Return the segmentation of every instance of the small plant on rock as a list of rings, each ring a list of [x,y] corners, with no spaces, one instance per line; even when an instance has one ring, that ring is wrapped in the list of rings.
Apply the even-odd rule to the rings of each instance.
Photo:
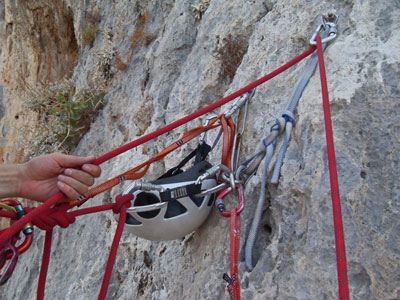
[[[84,30],[82,34],[82,43],[85,47],[86,46],[92,47],[97,33],[98,33],[99,30],[99,26],[97,25],[87,25]]]
[[[86,23],[83,30],[82,35],[82,43],[84,46],[88,46],[92,47],[96,36],[99,30],[99,24],[101,20],[101,15],[99,11],[95,11],[97,12],[88,12],[86,16]]]
[[[131,34],[129,38],[131,42],[129,58],[130,61],[132,59],[134,52],[137,47],[141,45],[147,46],[156,38],[156,34],[151,32],[146,31],[145,29],[151,18],[151,16],[148,10],[144,10],[139,16],[136,26],[137,26],[136,30]]]
[[[105,90],[84,88],[77,90],[72,80],[64,80],[57,83],[50,84],[45,86],[36,87],[29,90],[30,96],[27,106],[38,114],[38,119],[37,128],[33,128],[34,142],[30,151],[32,155],[37,154],[49,153],[56,151],[71,152],[77,145],[82,137],[89,129],[100,109],[104,106],[105,102],[104,98],[105,94]]]

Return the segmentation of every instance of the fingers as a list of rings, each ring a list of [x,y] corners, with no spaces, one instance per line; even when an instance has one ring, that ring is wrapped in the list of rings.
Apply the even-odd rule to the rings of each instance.
[[[85,164],[82,166],[82,170],[86,172],[92,176],[96,178],[100,176],[101,175],[101,171],[100,167],[97,166],[92,164]]]
[[[59,165],[63,167],[79,167],[85,164],[89,164],[94,162],[95,158],[94,156],[82,157],[81,156],[67,155],[59,153],[54,153],[50,155],[52,155],[54,160],[56,160]]]
[[[59,181],[57,182],[57,186],[69,199],[70,200],[75,200],[79,198],[79,196],[87,192],[88,188],[88,186],[84,184],[81,183],[73,178],[62,175],[58,176]]]
[[[57,185],[60,190],[71,200],[76,200],[80,196],[88,191],[89,186],[93,185],[94,181],[94,178],[99,177],[101,173],[100,167],[90,164],[84,164],[80,170],[76,169],[68,168],[64,170],[63,174],[58,176],[58,181]]]
[[[64,177],[68,177],[72,178],[77,181],[87,186],[89,186],[93,185],[94,181],[94,176],[91,175],[91,174],[81,170],[75,169],[66,169],[64,172]]]

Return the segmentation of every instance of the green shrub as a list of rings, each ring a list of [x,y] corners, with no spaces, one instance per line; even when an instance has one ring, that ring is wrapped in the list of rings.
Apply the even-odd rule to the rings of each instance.
[[[83,32],[82,35],[82,43],[85,47],[86,46],[92,47],[97,33],[98,33],[99,29],[99,27],[97,24],[95,25],[90,24],[85,27]]]
[[[104,106],[105,102],[104,97],[106,92],[101,89],[95,89],[83,88],[77,91],[74,83],[70,80],[63,80],[63,81],[49,85],[37,87],[30,90],[30,96],[27,107],[34,111],[38,114],[38,121],[33,144],[32,154],[40,154],[61,151],[68,153],[73,151],[85,133],[89,130],[90,126],[98,114],[99,110]]]

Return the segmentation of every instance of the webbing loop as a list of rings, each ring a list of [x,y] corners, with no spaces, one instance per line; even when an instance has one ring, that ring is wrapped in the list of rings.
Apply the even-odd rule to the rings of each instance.
[[[253,264],[252,253],[257,234],[259,228],[266,195],[267,171],[274,152],[275,145],[279,135],[285,128],[285,133],[284,142],[277,158],[270,182],[273,184],[278,184],[282,165],[288,145],[290,140],[292,129],[295,125],[294,112],[298,104],[303,92],[315,70],[318,63],[318,56],[314,53],[309,60],[304,68],[303,72],[294,89],[288,104],[287,109],[282,115],[281,119],[285,122],[279,125],[280,132],[275,129],[278,125],[274,125],[271,129],[271,133],[261,142],[267,152],[265,162],[261,191],[257,206],[248,236],[245,249],[245,260],[247,269],[252,270],[254,266]],[[326,17],[323,15],[321,23],[313,35],[310,41],[314,41],[316,37],[321,35],[324,42],[321,50],[325,50],[331,40],[337,36],[337,28],[336,24],[338,19],[336,15],[330,14]],[[277,135],[272,136],[272,132]]]
[[[296,123],[293,112],[292,112],[288,110],[286,110],[282,115],[282,116],[285,120],[287,124],[288,122],[292,123],[293,128],[294,127]]]

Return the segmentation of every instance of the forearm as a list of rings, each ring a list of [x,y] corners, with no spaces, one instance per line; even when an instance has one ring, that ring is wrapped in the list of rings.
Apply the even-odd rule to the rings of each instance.
[[[0,164],[0,199],[11,197],[20,197],[21,185],[22,185],[21,174],[21,170],[23,165],[17,164]]]

